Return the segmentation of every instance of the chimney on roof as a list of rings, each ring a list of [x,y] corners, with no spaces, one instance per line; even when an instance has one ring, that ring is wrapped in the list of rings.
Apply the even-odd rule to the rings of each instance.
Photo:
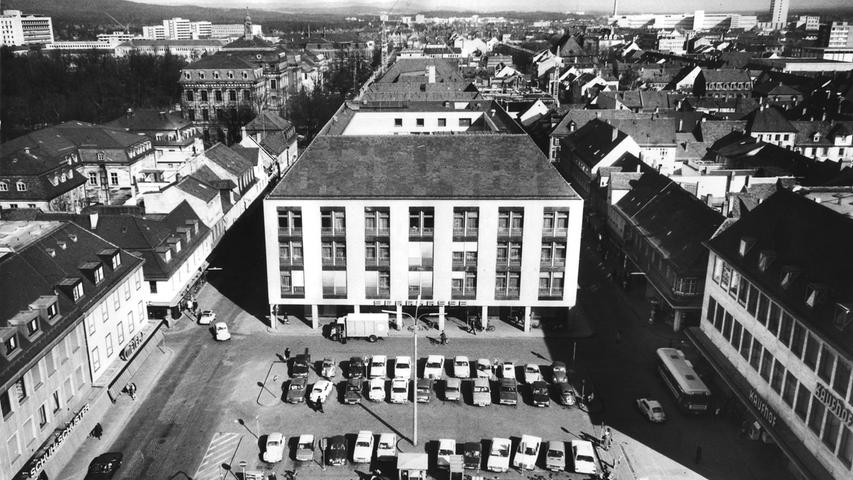
[[[435,65],[428,65],[427,67],[427,71],[428,83],[432,84],[436,83],[436,76]]]
[[[574,132],[576,128],[576,123],[572,120],[571,120],[568,125],[569,129],[569,132]]]
[[[826,121],[827,115],[825,111],[824,111],[821,116],[821,121]]]
[[[615,127],[612,128],[611,142],[616,142],[616,141],[618,137],[619,130]]]
[[[683,119],[679,119],[678,126],[678,127],[677,131],[680,132],[683,130]]]
[[[99,217],[99,213],[95,211],[93,211],[93,212],[89,214],[90,226],[91,229],[94,230],[97,228]]]
[[[126,113],[126,118],[129,119],[133,116],[133,109],[131,108],[127,108]]]

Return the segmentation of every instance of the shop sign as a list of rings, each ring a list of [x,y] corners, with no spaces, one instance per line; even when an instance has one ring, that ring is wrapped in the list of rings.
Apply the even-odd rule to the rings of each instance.
[[[433,306],[466,306],[468,301],[458,301],[454,300],[448,301],[438,300],[423,300],[419,301],[415,300],[401,300],[397,301],[391,300],[373,300],[373,306],[422,306],[426,307]]]
[[[823,404],[848,427],[853,427],[853,411],[845,405],[845,402],[832,393],[829,388],[819,383],[818,382],[813,396],[823,403]]]
[[[758,410],[762,418],[763,418],[769,423],[771,427],[774,427],[777,421],[777,416],[776,414],[769,405],[753,387],[748,397],[750,401]]]
[[[143,332],[140,332],[135,335],[123,349],[120,354],[120,358],[123,360],[126,360],[132,356],[133,354],[142,343],[144,338]]]
[[[24,472],[23,478],[34,478],[41,472],[46,464],[58,450],[70,434],[73,429],[78,425],[89,408],[88,402],[75,415],[71,420],[62,430],[58,430],[54,432],[52,440],[46,442],[47,447],[42,446],[37,455],[30,459],[28,463],[28,471]]]

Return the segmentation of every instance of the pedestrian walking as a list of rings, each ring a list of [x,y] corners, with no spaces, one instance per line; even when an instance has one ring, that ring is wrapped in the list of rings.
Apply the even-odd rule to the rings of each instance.
[[[701,462],[702,456],[702,449],[700,445],[697,445],[695,455],[694,461],[697,465]]]
[[[287,362],[289,360],[291,351],[290,351],[289,347],[286,347],[284,350],[284,357]]]
[[[100,423],[96,423],[94,427],[91,432],[91,436],[95,437],[96,439],[100,440],[103,432],[103,429]]]
[[[447,343],[447,338],[446,334],[444,330],[443,329],[440,333],[440,341],[441,345],[446,345]]]
[[[137,388],[135,384],[136,383],[130,383],[128,386],[128,392],[133,401],[134,400],[136,399],[136,394]]]

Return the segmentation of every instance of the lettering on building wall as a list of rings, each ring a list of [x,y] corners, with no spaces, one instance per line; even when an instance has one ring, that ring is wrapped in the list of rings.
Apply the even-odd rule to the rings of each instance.
[[[66,426],[62,429],[57,429],[49,440],[41,447],[36,455],[28,463],[28,467],[25,467],[22,478],[34,478],[42,471],[45,465],[59,449],[71,432],[81,421],[83,417],[89,410],[89,404],[87,403],[80,409]]]
[[[771,427],[775,427],[777,420],[777,416],[773,410],[754,388],[753,388],[749,394],[749,400],[757,409],[762,418],[763,418],[769,423]]]
[[[401,301],[387,300],[374,300],[373,305],[376,306],[446,306],[466,306],[468,301],[453,301],[455,300],[448,301],[422,300],[419,302],[416,300],[405,300]]]
[[[826,406],[828,410],[841,420],[847,427],[853,427],[853,411],[846,406],[844,401],[836,396],[825,386],[818,382],[813,396]]]

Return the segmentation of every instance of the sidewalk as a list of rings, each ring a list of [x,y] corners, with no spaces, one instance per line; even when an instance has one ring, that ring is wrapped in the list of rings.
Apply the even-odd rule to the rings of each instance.
[[[62,468],[63,474],[61,478],[68,480],[80,480],[86,475],[89,463],[93,458],[103,453],[108,452],[111,446],[128,421],[143,405],[147,396],[174,356],[174,351],[166,347],[162,350],[158,348],[154,349],[144,364],[131,379],[137,384],[138,390],[137,397],[134,401],[126,395],[121,395],[99,421],[103,428],[103,435],[101,439],[89,438],[78,448],[72,460]],[[130,459],[129,452],[124,452],[126,456],[124,462],[126,467]],[[108,395],[104,387],[102,395]]]

